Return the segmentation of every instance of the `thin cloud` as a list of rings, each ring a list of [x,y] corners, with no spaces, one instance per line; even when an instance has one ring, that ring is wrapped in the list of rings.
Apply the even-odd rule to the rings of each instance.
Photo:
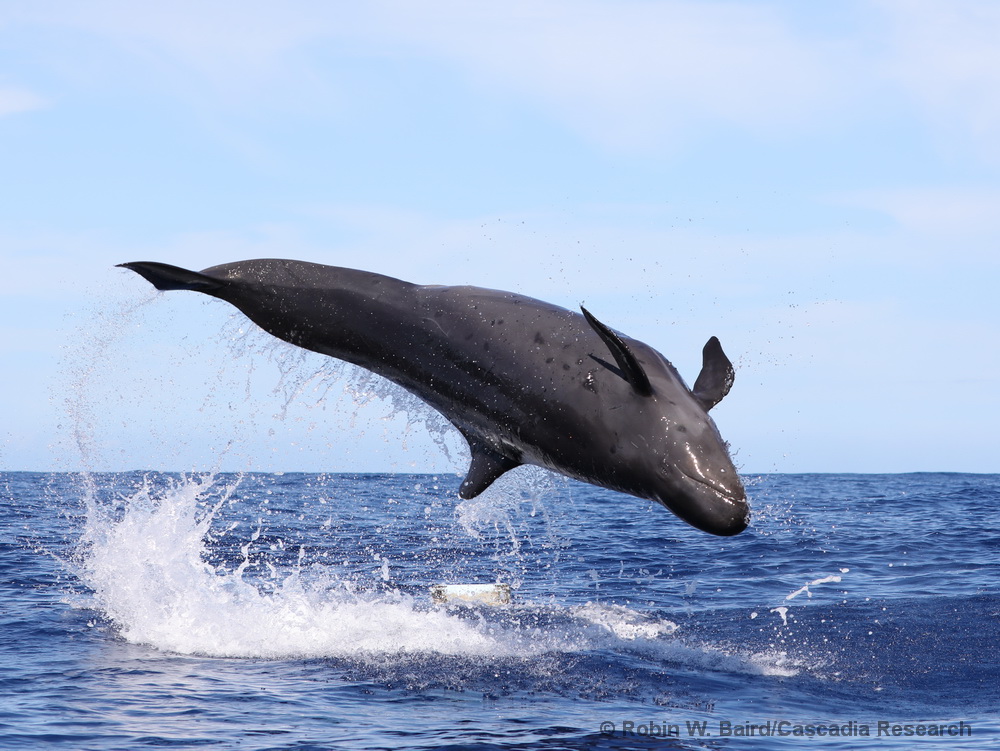
[[[670,145],[671,138],[687,134],[705,120],[716,119],[763,131],[813,120],[818,112],[827,112],[839,95],[842,82],[834,64],[835,48],[820,41],[799,36],[779,15],[765,6],[683,2],[518,2],[495,5],[440,2],[431,6],[394,3],[382,6],[393,10],[370,32],[395,37],[401,43],[459,64],[483,91],[496,86],[527,95],[556,118],[610,147]]]
[[[109,0],[77,4],[40,4],[18,13],[18,22],[66,27],[105,38],[125,53],[175,82],[181,70],[188,85],[213,84],[227,101],[240,92],[266,107],[271,102],[287,107],[289,92],[316,107],[340,91],[323,59],[329,53],[397,64],[404,59],[443,62],[465,78],[472,97],[520,99],[588,139],[615,150],[674,149],[708,122],[717,121],[762,133],[821,121],[845,95],[847,58],[839,45],[804,36],[767,5],[693,2],[582,2],[522,0],[500,5],[462,3],[445,0],[417,4],[387,0],[348,7],[314,2],[264,3],[184,2],[152,6]]]
[[[885,0],[880,3],[890,23],[889,54],[885,64],[886,73],[904,88],[953,149],[965,148],[969,136],[979,152],[994,160],[1000,160],[1000,44],[1000,6],[992,0],[953,0],[947,3],[907,0]]]
[[[36,110],[47,106],[48,102],[40,96],[26,89],[10,87],[0,87],[0,117]]]
[[[335,112],[345,117],[359,91],[345,82],[359,66],[331,67],[329,58],[346,56],[382,76],[398,65],[443,64],[465,81],[470,98],[497,100],[513,110],[526,105],[583,138],[611,151],[676,152],[707,129],[735,128],[765,139],[853,126],[885,108],[909,102],[947,143],[960,144],[971,135],[978,147],[1000,159],[1000,46],[1000,7],[992,0],[957,0],[947,3],[912,0],[874,0],[843,11],[865,34],[805,25],[782,4],[691,1],[515,0],[500,5],[439,0],[418,3],[382,0],[361,4],[335,4],[306,0],[283,3],[179,0],[169,4],[137,4],[119,0],[93,0],[77,4],[35,2],[9,14],[8,34],[19,25],[71,29],[101,38],[162,77],[179,97],[201,90],[209,104]],[[129,73],[117,62],[105,72],[109,81]],[[29,100],[12,97],[7,107],[24,106]]]
[[[983,236],[994,238],[1000,230],[1000,190],[992,187],[981,188],[968,186],[956,187],[941,186],[859,191],[839,199],[845,204],[873,210],[887,215],[901,229],[915,233],[949,237],[960,236]],[[995,257],[995,249],[990,255]]]

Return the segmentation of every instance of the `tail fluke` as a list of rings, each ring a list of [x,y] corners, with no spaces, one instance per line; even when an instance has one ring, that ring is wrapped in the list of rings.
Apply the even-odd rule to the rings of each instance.
[[[203,274],[167,264],[156,262],[130,262],[117,265],[132,270],[139,274],[152,284],[159,290],[193,290],[210,294],[223,287],[223,281]]]

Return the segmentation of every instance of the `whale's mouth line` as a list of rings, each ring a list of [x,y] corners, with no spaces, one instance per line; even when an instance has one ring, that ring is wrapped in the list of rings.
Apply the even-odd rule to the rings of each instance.
[[[688,471],[682,466],[678,468],[684,476],[701,486],[711,491],[724,500],[731,503],[738,503],[746,500],[745,493],[733,492],[721,489],[716,485]]]

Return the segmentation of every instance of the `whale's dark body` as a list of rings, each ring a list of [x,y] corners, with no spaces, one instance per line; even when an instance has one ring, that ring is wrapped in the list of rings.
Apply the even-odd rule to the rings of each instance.
[[[744,489],[708,410],[729,391],[734,371],[714,336],[703,349],[704,366],[691,391],[663,355],[641,342],[616,334],[583,310],[583,315],[514,293],[467,286],[421,286],[374,273],[289,260],[261,259],[220,265],[196,272],[154,262],[122,263],[162,290],[196,290],[231,303],[267,332],[292,344],[356,364],[401,385],[444,414],[468,439],[473,461],[459,494],[464,498],[476,497],[503,473],[522,464],[536,464],[589,483],[658,501],[695,527],[719,535],[735,535],[747,527],[748,511]]]

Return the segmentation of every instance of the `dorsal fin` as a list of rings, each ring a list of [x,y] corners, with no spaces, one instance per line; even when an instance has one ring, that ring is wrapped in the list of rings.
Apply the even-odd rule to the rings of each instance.
[[[472,456],[470,467],[467,475],[459,490],[459,496],[463,499],[470,499],[477,496],[488,488],[495,480],[508,471],[520,466],[521,462],[507,457],[484,445],[477,440],[466,436],[469,443]]]
[[[585,308],[581,306],[581,311],[589,324],[605,343],[613,356],[625,379],[640,396],[651,396],[653,391],[647,375],[641,365],[622,339],[617,334],[604,324],[599,321]]]
[[[725,354],[718,339],[712,336],[703,348],[703,367],[696,380],[692,392],[695,397],[707,411],[721,401],[731,389],[735,378],[735,371],[730,361]]]

